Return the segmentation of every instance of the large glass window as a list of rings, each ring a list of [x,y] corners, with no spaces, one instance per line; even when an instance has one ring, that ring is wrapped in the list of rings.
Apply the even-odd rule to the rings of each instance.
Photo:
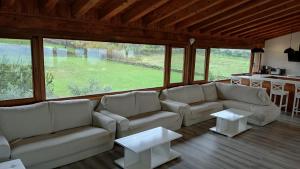
[[[211,50],[210,59],[209,76],[209,80],[220,80],[227,79],[232,75],[230,74],[243,73],[247,73],[249,72],[250,60],[251,51],[249,50],[237,49],[230,49],[212,48]]]
[[[46,94],[47,98],[53,98],[68,97],[119,91],[123,91],[137,89],[157,87],[163,86],[164,72],[164,67],[165,47],[166,46],[122,43],[97,42],[91,41],[67,40],[57,39],[44,39],[44,45],[46,88]]]
[[[0,38],[0,100],[8,100],[26,98],[32,98],[33,94],[32,65],[31,44],[30,40],[12,39],[6,39]]]
[[[170,83],[178,83],[183,82],[184,66],[185,49],[183,48],[172,48],[171,57],[171,64],[170,79]]]
[[[206,80],[205,79],[205,66],[206,62],[205,64],[206,49],[196,49],[195,64],[194,77],[194,81]]]

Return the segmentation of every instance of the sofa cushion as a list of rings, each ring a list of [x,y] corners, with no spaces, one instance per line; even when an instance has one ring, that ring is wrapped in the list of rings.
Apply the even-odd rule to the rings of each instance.
[[[222,100],[224,101],[220,101],[222,102],[225,109],[233,108],[242,110],[249,111],[251,110],[251,104],[243,102],[232,100]]]
[[[248,117],[248,122],[252,123],[253,124],[262,126],[275,120],[280,114],[280,109],[276,106],[273,104],[267,105],[269,106],[257,105],[243,102],[231,100],[226,100],[222,101],[223,104],[225,109],[233,108],[248,111],[254,113],[254,114]]]
[[[218,102],[206,102],[204,103],[196,104],[192,104],[190,110],[191,108],[191,112],[192,116],[189,118],[196,118],[200,116],[204,116],[208,114],[215,113],[213,112],[219,111],[223,109],[223,107],[222,103]]]
[[[158,112],[153,112],[140,114],[129,118],[130,122],[129,123],[129,130],[142,131],[160,126],[168,128],[179,123],[181,123],[181,118],[179,114],[177,113],[170,112],[166,111],[156,111]]]
[[[53,124],[53,130],[56,131],[78,127],[92,124],[92,107],[90,103],[90,100],[86,99],[79,99],[77,100],[53,101],[49,101],[49,107],[51,114],[52,112]]]
[[[81,128],[76,128],[62,131],[52,134],[25,139],[12,145],[12,152],[11,157],[14,159],[21,159],[25,166],[29,167],[29,166],[57,159],[83,151],[100,145],[108,142],[112,140],[112,139],[108,131],[100,128],[90,127],[79,127]]]
[[[157,111],[161,110],[161,107],[159,97],[159,93],[155,91],[137,91],[136,93],[135,91],[136,100],[136,104],[138,107],[138,113],[143,113]]]
[[[134,115],[138,113],[137,110],[135,102],[135,94],[134,92],[130,92],[128,93],[112,95],[107,95],[102,97],[101,102],[103,108],[111,112],[119,115],[124,117],[128,117]]]
[[[209,102],[215,101],[219,100],[218,99],[217,91],[215,82],[210,82],[212,83],[209,83],[201,85],[201,87],[202,87],[206,102],[207,101],[211,101]]]
[[[271,103],[270,99],[265,89],[259,88],[255,88],[246,86],[238,85],[234,85],[222,83],[216,83],[217,88],[218,96],[220,99],[233,100],[240,101],[253,104],[262,105],[270,105]]]
[[[43,134],[51,133],[51,115],[50,115],[47,102],[38,103],[29,105],[10,107],[0,107],[0,129],[9,141],[20,138],[24,138],[33,136]]]
[[[191,103],[202,102],[205,100],[203,91],[201,86],[199,85],[190,85],[186,86],[183,86],[171,88],[166,90],[167,99],[173,100],[179,102],[190,104]]]

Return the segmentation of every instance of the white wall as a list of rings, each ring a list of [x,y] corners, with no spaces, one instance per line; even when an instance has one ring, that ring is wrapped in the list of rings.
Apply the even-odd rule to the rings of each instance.
[[[290,44],[290,34],[287,35],[268,40],[265,43],[265,53],[263,54],[262,61],[262,65],[267,65],[272,67],[281,68],[285,68],[287,72],[288,75],[296,75],[300,76],[300,62],[288,62],[288,55],[283,53],[286,48],[289,48]],[[296,32],[291,35],[293,35],[292,46],[293,49],[298,51],[299,50],[300,38],[300,32]]]

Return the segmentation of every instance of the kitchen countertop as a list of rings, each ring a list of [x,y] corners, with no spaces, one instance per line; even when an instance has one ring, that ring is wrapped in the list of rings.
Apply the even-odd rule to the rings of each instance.
[[[300,77],[296,76],[284,76],[278,75],[262,74],[255,74],[251,75],[238,75],[234,77],[238,77],[246,79],[251,79],[249,78],[256,79],[266,81],[270,81],[274,80],[278,81],[278,80],[282,81],[286,83],[294,84],[296,83],[300,83]]]

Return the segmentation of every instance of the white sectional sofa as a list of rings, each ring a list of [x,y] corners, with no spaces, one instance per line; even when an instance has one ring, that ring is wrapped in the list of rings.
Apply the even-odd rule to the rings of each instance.
[[[184,114],[183,125],[188,126],[208,119],[213,118],[210,114],[224,109],[231,108],[235,108],[248,111],[255,113],[247,119],[248,121],[256,125],[262,126],[267,124],[273,121],[278,117],[280,113],[280,109],[275,105],[271,102],[269,97],[265,90],[261,88],[254,88],[246,86],[226,84],[224,83],[213,83],[201,85],[196,85],[182,86],[163,90],[161,97],[166,102],[177,103],[181,105],[184,104],[185,106]]]
[[[62,101],[57,101],[43,102],[30,105],[11,107],[0,107],[0,160],[3,161],[11,159],[21,159],[25,166],[30,169],[42,169],[53,168],[80,160],[100,153],[112,149],[115,134],[116,124],[115,120],[96,112],[94,112],[89,100],[81,99],[82,100]]]
[[[121,137],[125,136],[156,127],[162,126],[168,129],[175,130],[179,129],[182,124],[182,113],[183,107],[179,104],[167,103],[159,101],[159,93],[155,91],[137,91],[123,94],[111,95],[107,95],[101,98],[101,102],[96,110],[101,113],[114,119],[117,121],[117,137]]]

